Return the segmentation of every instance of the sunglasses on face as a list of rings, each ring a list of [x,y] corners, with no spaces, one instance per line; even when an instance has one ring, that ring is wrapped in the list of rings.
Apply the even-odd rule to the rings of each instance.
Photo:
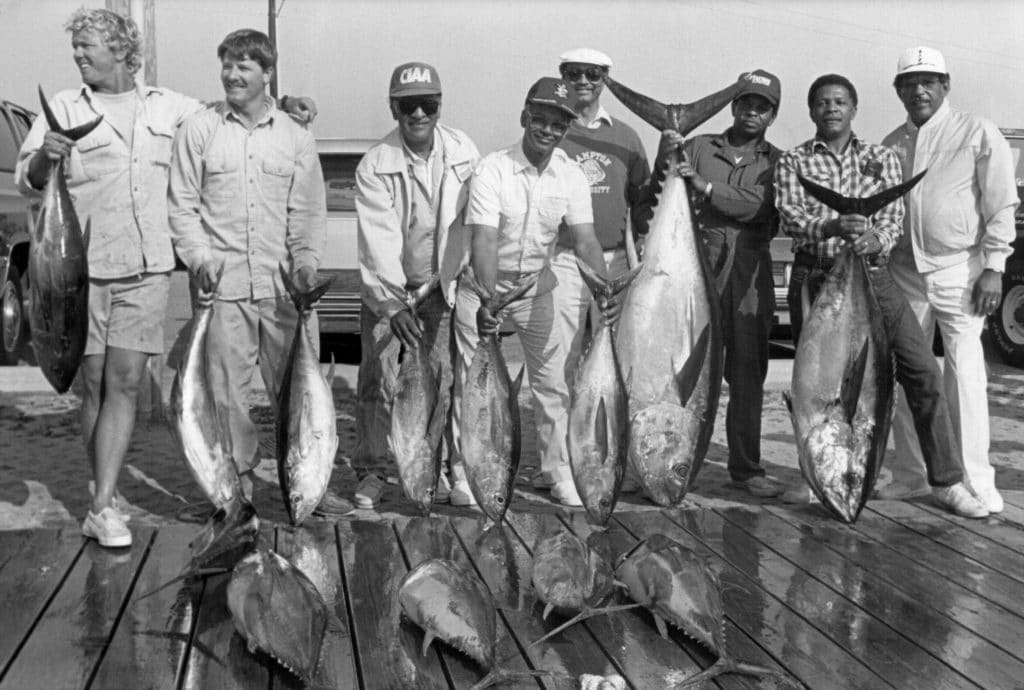
[[[436,114],[440,106],[440,102],[436,100],[406,100],[405,99],[397,101],[397,107],[400,113],[407,116],[414,114],[418,109],[422,110],[425,115],[432,116]]]
[[[604,75],[604,70],[598,67],[590,67],[586,68],[574,67],[564,68],[561,72],[564,78],[572,82],[578,81],[580,77],[585,75],[588,81],[595,83],[603,79]]]
[[[529,120],[529,124],[532,129],[542,131],[547,127],[556,136],[563,136],[568,130],[570,124],[562,120],[551,120],[541,115],[530,113]]]

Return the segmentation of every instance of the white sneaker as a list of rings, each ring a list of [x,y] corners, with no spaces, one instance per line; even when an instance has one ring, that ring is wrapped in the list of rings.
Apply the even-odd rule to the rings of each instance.
[[[583,504],[581,499],[573,482],[569,481],[562,481],[552,486],[551,491],[552,498],[567,507],[581,507]]]
[[[131,533],[124,523],[117,511],[110,507],[106,507],[97,514],[90,511],[82,525],[83,536],[97,540],[101,546],[110,548],[127,547],[133,542]]]
[[[809,486],[802,484],[790,488],[784,491],[779,498],[784,504],[808,504],[813,502],[815,498]]]
[[[435,490],[434,499],[434,503],[442,504],[450,502],[451,488],[448,478],[441,472]]]
[[[384,488],[384,480],[373,474],[369,474],[360,481],[354,495],[354,503],[357,508],[364,509],[373,509],[380,503]]]
[[[476,506],[477,502],[466,480],[456,481],[451,489],[449,499],[451,505],[457,507],[463,507]]]
[[[1003,499],[996,488],[993,487],[989,489],[976,491],[975,494],[978,498],[986,507],[989,513],[1001,513],[1004,509],[1004,503]]]
[[[126,523],[130,521],[131,517],[130,513],[132,506],[116,488],[113,494],[111,505],[114,510],[119,513],[122,521]],[[95,481],[91,480],[87,483],[91,499],[95,497]]]
[[[949,511],[961,517],[977,519],[987,517],[990,512],[985,502],[974,496],[961,481],[960,482],[947,487],[937,487],[933,489],[933,494],[938,502]]]

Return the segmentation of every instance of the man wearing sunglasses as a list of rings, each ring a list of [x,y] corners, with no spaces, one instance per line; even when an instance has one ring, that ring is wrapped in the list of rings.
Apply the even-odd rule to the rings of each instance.
[[[455,328],[459,354],[457,376],[465,381],[479,338],[496,332],[499,322],[471,287],[472,277],[487,292],[501,294],[535,275],[538,283],[501,314],[510,319],[520,336],[533,399],[542,476],[552,481],[551,496],[566,506],[582,506],[571,476],[566,439],[569,397],[564,371],[566,354],[557,322],[555,279],[550,263],[559,231],[563,225],[575,253],[600,276],[607,276],[603,253],[594,231],[590,187],[580,167],[559,147],[576,116],[574,95],[569,86],[557,78],[543,77],[529,91],[519,121],[525,132],[519,143],[486,156],[474,174],[466,217],[472,233],[470,268],[458,291]],[[602,305],[603,317],[610,324],[618,317],[618,303]],[[459,416],[458,403],[452,409]]]
[[[775,75],[760,69],[741,76],[742,87],[732,102],[733,125],[722,133],[696,136],[684,142],[676,130],[665,131],[655,166],[655,178],[663,177],[663,161],[672,147],[681,145],[685,156],[677,171],[688,180],[695,195],[694,209],[708,252],[709,261],[721,287],[721,309],[726,358],[724,376],[729,385],[726,430],[729,451],[728,468],[734,486],[758,497],[773,497],[783,493],[783,487],[766,476],[759,459],[764,384],[769,362],[769,338],[774,306],[774,289],[769,245],[778,228],[778,216],[774,206],[773,170],[781,152],[764,138],[777,113],[781,96],[781,84]]]
[[[450,404],[452,381],[450,318],[457,276],[465,261],[462,218],[468,194],[468,182],[479,157],[475,144],[464,132],[439,124],[442,93],[439,75],[432,65],[414,61],[394,68],[390,84],[390,109],[398,126],[366,153],[356,171],[359,256],[362,284],[361,336],[362,356],[358,375],[357,444],[352,463],[360,481],[355,494],[356,507],[373,508],[380,502],[384,476],[397,473],[385,444],[391,421],[385,391],[392,389],[398,372],[398,358],[401,347],[412,348],[423,338],[430,344],[430,360],[441,372],[440,402],[446,412]],[[470,506],[473,500],[460,468],[453,467],[454,487],[442,473],[434,501]],[[414,315],[390,288],[415,289],[429,282],[434,275],[439,276],[439,288],[430,293]],[[445,449],[454,447],[450,422],[445,427]]]
[[[628,269],[625,247],[625,234],[631,227],[635,237],[646,235],[652,200],[647,192],[650,169],[643,144],[634,129],[620,120],[613,120],[601,104],[600,99],[612,61],[605,53],[589,48],[577,48],[560,55],[560,74],[575,95],[577,114],[560,146],[582,169],[590,186],[595,230],[609,275],[618,276]],[[559,327],[566,356],[566,379],[571,390],[582,347],[588,309],[592,323],[599,315],[593,307],[593,299],[578,270],[570,235],[562,231],[550,266],[558,281],[555,291]],[[629,472],[623,482],[622,492],[636,492],[638,483]],[[540,474],[534,481],[535,488],[544,489],[551,486],[550,479]]]

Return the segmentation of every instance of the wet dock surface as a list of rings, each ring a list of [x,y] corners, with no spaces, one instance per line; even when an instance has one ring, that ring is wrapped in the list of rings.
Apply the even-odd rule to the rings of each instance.
[[[834,522],[819,506],[618,511],[609,526],[622,546],[659,531],[704,554],[721,579],[730,656],[778,670],[787,680],[724,676],[706,687],[910,688],[1024,688],[1024,491],[1005,491],[1005,513],[974,522],[950,516],[928,499],[911,502],[872,501],[853,527]],[[326,595],[342,624],[326,641],[319,675],[325,688],[468,688],[485,674],[472,660],[436,641],[421,655],[422,633],[400,616],[396,592],[403,574],[427,557],[445,557],[473,567],[489,586],[498,607],[498,656],[502,669],[546,669],[574,679],[583,674],[622,675],[633,688],[667,688],[714,662],[714,657],[676,630],[661,639],[647,610],[631,610],[594,618],[531,648],[529,644],[563,621],[556,613],[543,620],[530,586],[531,551],[539,533],[556,527],[584,533],[591,528],[578,516],[549,512],[511,512],[500,532],[481,517],[456,515],[312,523],[296,531],[265,522],[261,539],[280,553],[299,562]],[[274,688],[302,686],[295,677],[264,655],[250,653],[234,628],[225,604],[226,574],[172,586],[144,599],[138,598],[181,572],[198,525],[133,526],[135,545],[129,550],[106,550],[83,540],[76,527],[0,532],[0,688]],[[515,682],[514,687],[574,688],[557,678]]]

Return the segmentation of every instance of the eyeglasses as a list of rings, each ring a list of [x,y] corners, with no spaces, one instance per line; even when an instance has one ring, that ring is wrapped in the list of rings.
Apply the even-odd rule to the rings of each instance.
[[[532,129],[539,130],[543,130],[548,127],[552,133],[557,136],[562,136],[569,130],[569,123],[562,120],[550,120],[541,115],[527,111],[529,112],[529,125]]]
[[[586,68],[576,67],[562,68],[561,73],[564,78],[572,82],[578,81],[581,76],[585,75],[588,81],[595,83],[602,80],[605,73],[603,69],[598,67],[590,67]]]
[[[426,116],[432,116],[436,114],[440,106],[440,102],[436,100],[419,100],[401,99],[397,101],[397,106],[400,113],[407,116],[414,114],[420,108]]]

